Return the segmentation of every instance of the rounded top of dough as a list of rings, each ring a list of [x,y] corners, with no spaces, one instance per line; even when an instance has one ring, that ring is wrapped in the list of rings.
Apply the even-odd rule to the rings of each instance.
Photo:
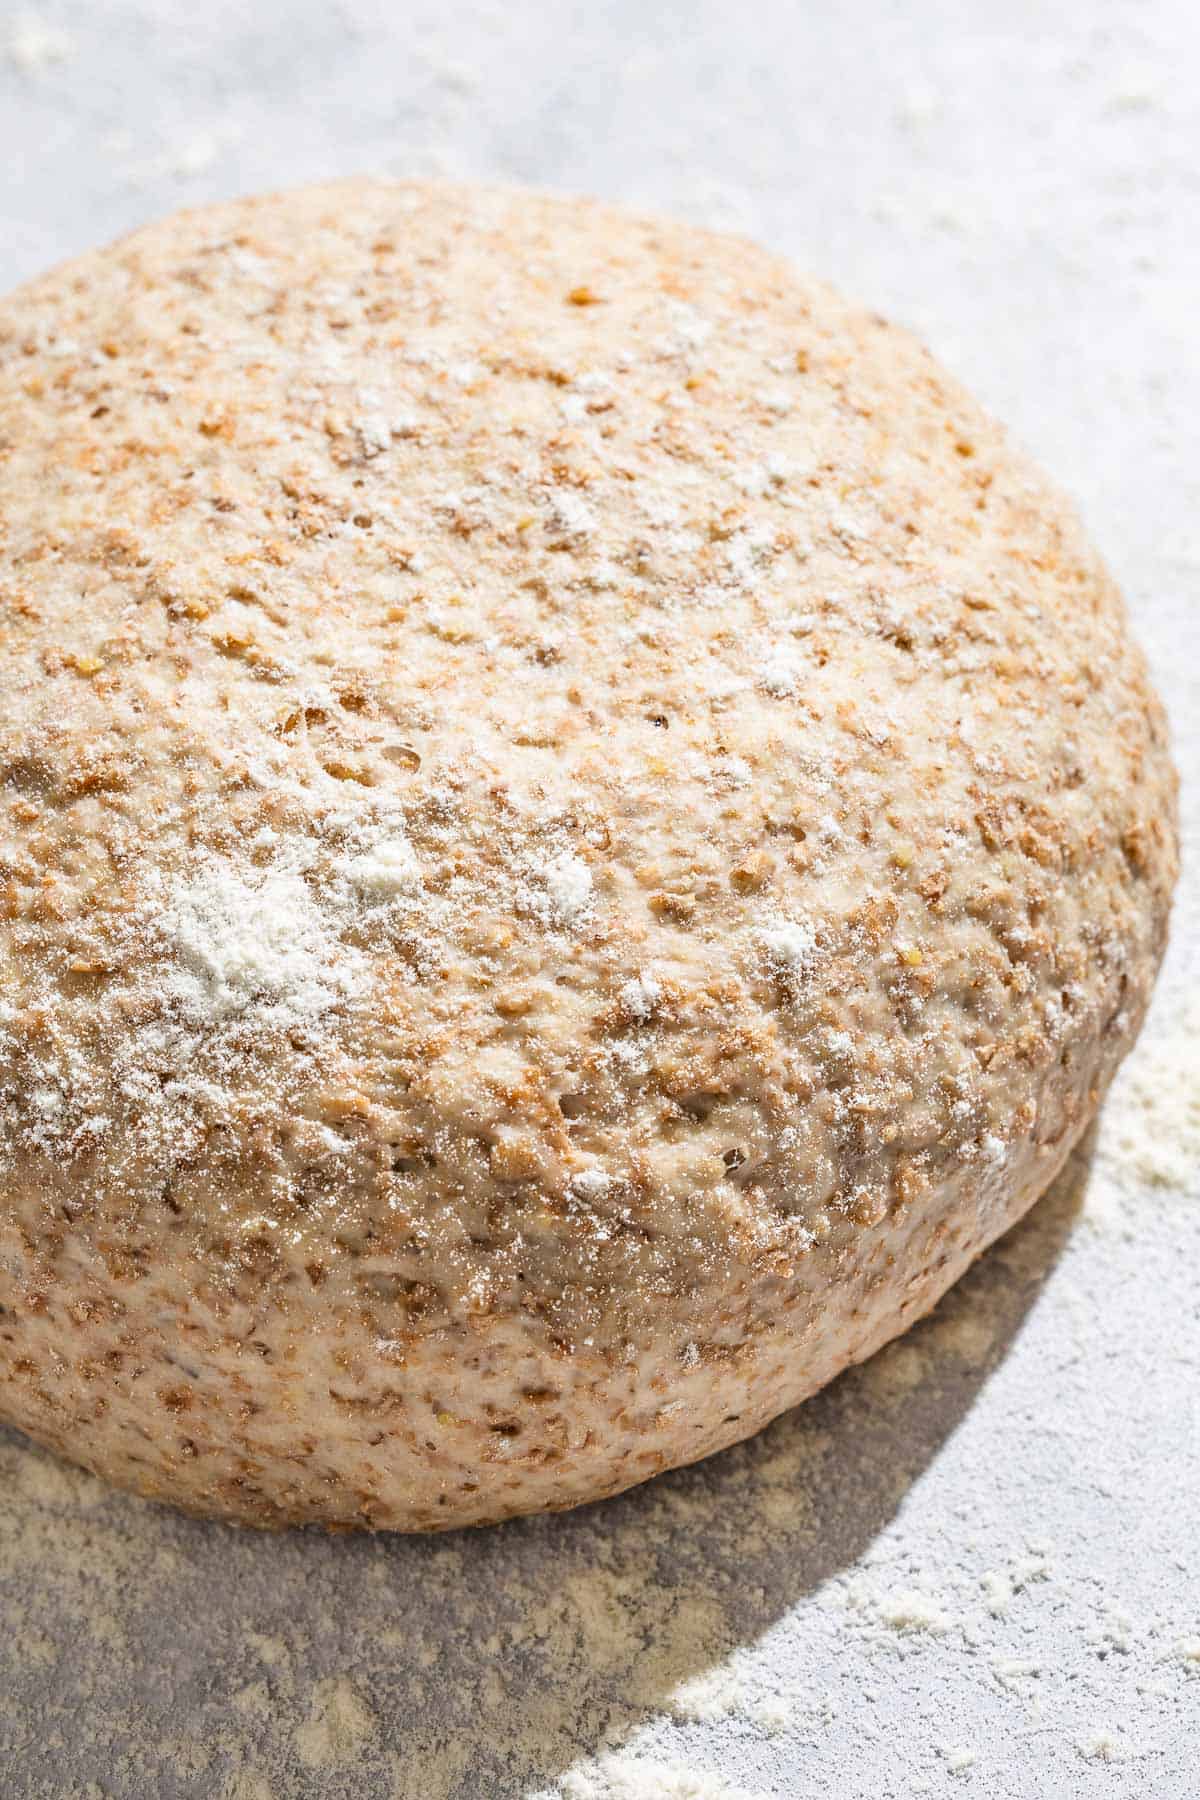
[[[1173,784],[1162,719],[1113,585],[1060,497],[912,339],[748,244],[578,201],[511,193],[356,181],[174,217],[32,283],[0,307],[0,1208],[37,1236],[36,1267],[138,1317],[142,1359],[176,1332],[238,1343],[240,1379],[278,1401],[292,1372],[352,1434],[389,1393],[412,1461],[403,1505],[366,1455],[279,1499],[265,1426],[241,1423],[242,1472],[183,1493],[201,1435],[161,1402],[162,1459],[144,1447],[141,1485],[240,1515],[444,1523],[588,1496],[746,1431],[908,1322],[1043,1186],[1087,1121],[1138,1024],[1162,944],[1174,865]],[[604,1432],[571,1433],[599,1395],[620,1393]],[[566,1424],[541,1430],[550,1386]]]

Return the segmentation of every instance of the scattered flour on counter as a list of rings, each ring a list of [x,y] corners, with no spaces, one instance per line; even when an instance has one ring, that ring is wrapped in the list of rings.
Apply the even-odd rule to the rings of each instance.
[[[763,1698],[753,1700],[746,1708],[747,1716],[769,1737],[779,1736],[786,1731],[793,1721],[793,1710],[784,1696],[768,1693]]]
[[[1076,1746],[1080,1756],[1088,1760],[1110,1763],[1122,1762],[1130,1759],[1134,1752],[1118,1738],[1111,1728],[1099,1727],[1084,1734],[1078,1741]]]
[[[1039,1679],[1042,1672],[1040,1663],[1031,1659],[1008,1656],[1001,1656],[993,1659],[991,1666],[992,1672],[998,1682],[1004,1687],[1016,1692],[1022,1692],[1021,1683]]]
[[[1164,1031],[1139,1046],[1117,1078],[1101,1117],[1097,1151],[1098,1164],[1121,1184],[1200,1194],[1200,1004],[1185,1004]]]
[[[931,1507],[939,1482],[935,1452],[953,1441],[919,1426],[931,1386],[950,1382],[968,1436],[978,1379],[970,1364],[927,1341],[938,1320],[918,1329],[923,1378],[913,1386],[877,1383],[864,1368],[759,1438],[708,1464],[657,1481],[612,1506],[477,1534],[411,1541],[236,1534],[144,1507],[0,1433],[0,1594],[19,1627],[0,1648],[0,1683],[17,1696],[37,1681],[49,1727],[78,1734],[78,1755],[111,1772],[113,1800],[136,1800],[201,1765],[220,1800],[292,1800],[318,1781],[324,1800],[470,1800],[508,1793],[531,1800],[783,1800],[778,1776],[807,1768],[834,1781],[880,1730],[905,1729],[925,1747],[919,1777],[934,1795],[1008,1779],[1014,1733],[1035,1722],[1038,1771],[1125,1762],[1132,1739],[1094,1724],[1129,1703],[1129,1671],[1153,1672],[1158,1688],[1138,1687],[1139,1721],[1153,1708],[1176,1708],[1181,1730],[1200,1657],[1194,1619],[1163,1590],[1158,1627],[1106,1657],[1095,1629],[1113,1610],[1096,1591],[1092,1554],[1056,1550],[1051,1586],[1045,1547],[1013,1540],[970,1468],[956,1500],[928,1515],[941,1561],[916,1567],[892,1516],[897,1503]],[[1069,1194],[1019,1227],[1025,1261],[985,1260],[956,1299],[984,1307],[1005,1342],[1021,1322],[1071,1211]],[[201,1634],[214,1680],[199,1701],[178,1697],[170,1644]],[[144,1714],[166,1710],[188,1720],[193,1737],[145,1733]],[[81,1721],[72,1700],[82,1679],[91,1698]],[[916,1444],[914,1467],[894,1460]]]
[[[201,133],[186,140],[174,154],[173,172],[183,179],[193,178],[207,172],[218,160],[221,147],[217,138],[211,133]]]
[[[993,1328],[988,1319],[972,1310],[955,1307],[952,1297],[943,1317],[939,1314],[926,1328],[921,1342],[936,1353],[953,1355],[970,1367],[982,1367],[986,1362],[993,1343]]]
[[[887,1346],[863,1366],[863,1379],[881,1400],[896,1401],[919,1387],[929,1372],[929,1360],[922,1349],[907,1339],[902,1338]]]
[[[309,1713],[296,1732],[297,1751],[301,1762],[308,1768],[321,1769],[357,1761],[365,1745],[375,1733],[377,1722],[357,1691],[345,1677],[336,1677],[319,1682],[314,1690]]]
[[[995,1617],[999,1618],[1006,1612],[1014,1596],[1014,1590],[1011,1580],[1002,1572],[990,1570],[983,1575],[981,1583],[988,1611]]]
[[[232,1773],[220,1791],[219,1800],[278,1800],[278,1795],[264,1776],[252,1770],[240,1770]]]
[[[76,46],[72,34],[62,27],[29,13],[19,14],[8,34],[6,45],[7,55],[12,64],[24,73],[33,74],[73,56]]]
[[[745,1710],[745,1691],[735,1666],[725,1663],[689,1679],[676,1688],[670,1698],[670,1708],[675,1717],[695,1722],[714,1721]]]
[[[105,146],[116,158],[123,177],[134,188],[145,188],[165,180],[182,183],[197,182],[211,171],[222,157],[234,146],[241,135],[240,122],[221,119],[205,129],[193,131],[166,143],[153,154],[142,154],[139,148],[140,141],[133,133],[122,130],[111,134],[105,139]]]
[[[730,1782],[720,1775],[690,1768],[678,1763],[644,1759],[632,1754],[614,1754],[578,1770],[569,1771],[562,1779],[558,1792],[567,1800],[767,1800],[767,1796]]]
[[[235,1771],[227,1779],[220,1791],[219,1800],[277,1800],[266,1778],[253,1771]]]
[[[895,1630],[905,1632],[927,1632],[937,1636],[951,1629],[951,1616],[930,1596],[916,1589],[903,1589],[879,1599],[876,1603],[876,1613],[881,1622]]]

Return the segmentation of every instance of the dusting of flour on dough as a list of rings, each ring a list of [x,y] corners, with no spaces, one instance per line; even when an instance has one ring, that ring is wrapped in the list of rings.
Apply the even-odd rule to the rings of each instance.
[[[521,897],[526,910],[551,927],[570,930],[583,923],[593,907],[593,877],[587,865],[574,851],[563,850],[550,855],[535,873],[533,885],[525,889]]]
[[[385,901],[398,895],[411,893],[419,888],[421,880],[420,866],[410,844],[403,836],[390,835],[371,847],[347,856],[339,863],[340,871],[355,889],[372,900]]]
[[[188,1010],[218,1023],[255,1008],[255,1029],[279,1030],[311,1024],[354,990],[358,959],[344,952],[299,870],[286,864],[261,871],[240,867],[224,857],[209,855],[198,867],[169,886],[159,921],[160,934],[178,959],[179,970],[170,987]]]
[[[629,1017],[637,1023],[645,1023],[650,1020],[662,997],[661,985],[652,973],[644,971],[625,982],[620,991],[620,1001]]]
[[[765,961],[771,971],[787,981],[798,982],[810,974],[815,967],[818,943],[816,930],[811,920],[804,918],[784,918],[760,928],[756,936]]]

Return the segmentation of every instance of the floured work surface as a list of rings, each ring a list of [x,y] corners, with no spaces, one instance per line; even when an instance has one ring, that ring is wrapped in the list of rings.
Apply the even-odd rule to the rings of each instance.
[[[187,1522],[115,1495],[8,1436],[2,1443],[0,1734],[7,1794],[540,1798],[933,1794],[1187,1796],[1200,1733],[1195,1274],[1200,1226],[1195,906],[1186,884],[1151,1027],[1119,1082],[1090,1155],[918,1330],[753,1443],[596,1510],[440,1540],[261,1537]],[[1028,5],[987,37],[932,0],[902,26],[863,1],[811,33],[783,6],[759,9],[749,35],[716,4],[689,9],[687,40],[632,7],[607,8],[557,43],[538,7],[414,7],[401,24],[381,6],[299,7],[281,44],[220,3],[195,20],[180,6],[140,4],[98,12],[73,3],[0,23],[0,156],[5,159],[3,286],[138,220],[194,200],[356,168],[551,181],[748,230],[916,327],[1075,492],[1126,590],[1174,719],[1185,786],[1185,857],[1195,837],[1197,500],[1187,458],[1200,396],[1188,294],[1194,291],[1196,104],[1183,75],[1199,26],[1181,6],[1095,7],[1086,22]]]

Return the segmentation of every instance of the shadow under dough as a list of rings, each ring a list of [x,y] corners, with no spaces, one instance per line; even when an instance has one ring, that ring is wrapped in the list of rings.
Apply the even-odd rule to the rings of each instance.
[[[539,1582],[572,1619],[579,1660],[592,1677],[566,1680],[556,1719],[550,1720],[540,1694],[545,1672],[537,1653],[512,1659],[505,1705],[531,1721],[527,1733],[517,1726],[505,1746],[510,1780],[528,1771],[548,1783],[580,1755],[614,1749],[680,1689],[740,1647],[751,1647],[801,1599],[856,1563],[897,1512],[910,1488],[950,1437],[1005,1354],[1063,1250],[1083,1202],[1094,1143],[1090,1132],[1035,1208],[977,1261],[928,1316],[869,1360],[743,1444],[576,1513],[518,1521],[479,1536],[457,1535],[472,1581],[504,1595],[506,1566],[514,1555],[542,1572]],[[627,1670],[613,1648],[623,1609],[646,1646]],[[591,1568],[592,1607],[586,1574],[577,1594],[570,1585]],[[469,1780],[452,1794],[459,1800],[475,1793]],[[496,1797],[510,1793],[497,1766]],[[570,1631],[561,1631],[555,1649],[570,1645]],[[410,1546],[396,1541],[397,1555],[405,1561]]]
[[[924,1323],[745,1444],[580,1511],[432,1538],[328,1536],[311,1531],[268,1536],[195,1521],[115,1493],[8,1434],[0,1434],[0,1475],[8,1492],[0,1530],[0,1605],[14,1644],[55,1643],[51,1660],[21,1653],[6,1684],[6,1794],[45,1792],[47,1742],[56,1742],[57,1793],[82,1792],[96,1778],[113,1800],[152,1792],[168,1800],[271,1796],[269,1800],[516,1800],[549,1785],[578,1758],[613,1749],[741,1646],[752,1647],[806,1595],[857,1563],[945,1443],[1012,1342],[1069,1235],[1087,1177],[1089,1140],[1030,1214],[977,1262]]]

